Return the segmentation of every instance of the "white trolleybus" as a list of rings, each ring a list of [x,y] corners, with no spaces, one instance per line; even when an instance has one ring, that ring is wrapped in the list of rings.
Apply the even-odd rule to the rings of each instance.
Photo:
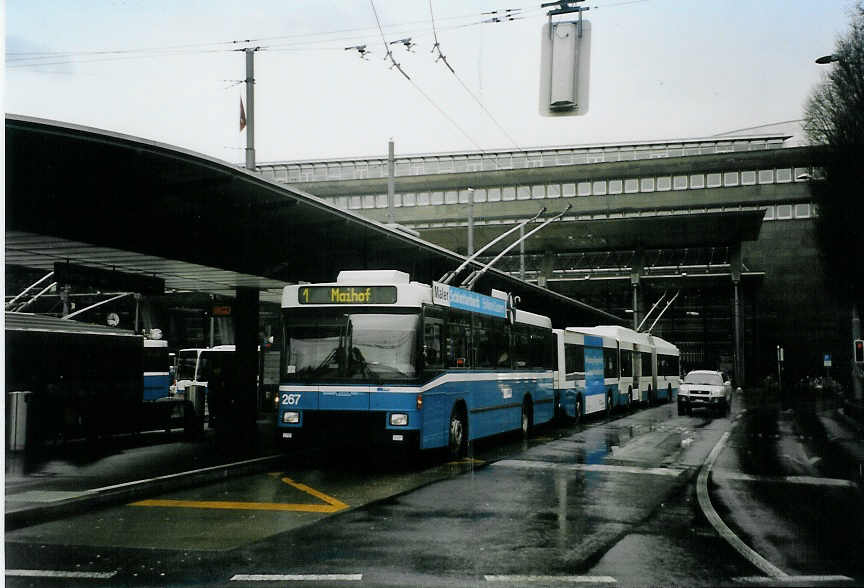
[[[465,456],[469,441],[513,430],[527,434],[531,427],[551,420],[555,412],[553,381],[555,346],[550,318],[515,309],[505,293],[493,290],[491,297],[444,283],[423,284],[410,281],[408,273],[392,270],[342,272],[334,283],[285,286],[282,300],[283,332],[277,435],[284,444],[392,445],[415,449],[449,448],[451,456]]]
[[[653,404],[659,401],[671,401],[680,384],[679,367],[679,349],[661,338],[620,326],[598,326],[594,327],[571,327],[555,331],[557,368],[555,372],[556,401],[560,416],[577,420],[586,415],[602,412],[609,414],[617,407],[633,407],[639,404]]]

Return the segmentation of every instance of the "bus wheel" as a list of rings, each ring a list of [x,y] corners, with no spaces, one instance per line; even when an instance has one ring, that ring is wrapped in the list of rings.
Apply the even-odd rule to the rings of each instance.
[[[467,452],[467,425],[464,411],[461,406],[456,406],[453,410],[450,416],[448,442],[448,452],[450,457],[454,459],[459,459],[465,456]]]
[[[523,401],[521,419],[521,434],[523,439],[527,439],[530,433],[532,426],[532,409],[530,400],[526,399]]]

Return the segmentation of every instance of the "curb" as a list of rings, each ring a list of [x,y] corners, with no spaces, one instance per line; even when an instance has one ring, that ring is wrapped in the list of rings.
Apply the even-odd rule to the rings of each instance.
[[[282,458],[282,455],[273,455],[253,459],[129,482],[83,491],[80,496],[48,504],[24,507],[5,512],[5,529],[9,531],[81,513],[94,508],[115,505],[133,501],[144,497],[226,479],[235,476],[259,473],[268,469]]]

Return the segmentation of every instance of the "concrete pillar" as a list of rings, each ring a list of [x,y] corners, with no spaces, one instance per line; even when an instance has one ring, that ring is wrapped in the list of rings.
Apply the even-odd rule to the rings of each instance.
[[[544,253],[542,264],[538,276],[538,285],[545,288],[548,288],[548,279],[554,275],[555,260],[556,261],[554,252],[547,250]]]
[[[236,367],[228,395],[228,405],[225,419],[217,419],[217,436],[235,446],[249,445],[257,439],[256,421],[257,417],[257,383],[258,367],[259,291],[254,288],[241,287],[236,289],[236,296],[233,308],[235,333],[236,355]]]

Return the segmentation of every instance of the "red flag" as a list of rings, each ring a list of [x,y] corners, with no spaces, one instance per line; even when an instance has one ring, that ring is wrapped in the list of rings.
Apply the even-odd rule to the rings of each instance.
[[[239,130],[242,132],[246,126],[246,117],[243,102],[241,97],[240,102],[240,117]]]

